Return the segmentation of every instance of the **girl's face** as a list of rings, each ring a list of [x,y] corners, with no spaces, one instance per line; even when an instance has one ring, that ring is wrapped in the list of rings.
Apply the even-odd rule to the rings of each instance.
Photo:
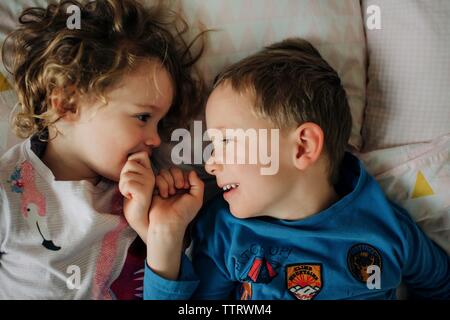
[[[92,174],[99,175],[118,182],[122,168],[131,154],[146,150],[151,157],[152,150],[160,145],[161,141],[157,131],[158,122],[167,114],[171,105],[174,92],[172,80],[166,69],[156,62],[147,61],[142,63],[132,72],[125,75],[119,84],[106,93],[107,105],[99,101],[92,102],[86,101],[80,101],[79,110],[79,117],[73,125],[71,130],[72,142],[79,158]]]

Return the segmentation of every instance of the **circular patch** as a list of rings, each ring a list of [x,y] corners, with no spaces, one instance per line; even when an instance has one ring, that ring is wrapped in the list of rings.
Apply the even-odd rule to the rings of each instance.
[[[380,271],[382,270],[382,259],[380,254],[378,250],[374,247],[368,244],[362,243],[352,246],[349,250],[347,256],[347,262],[349,270],[354,277],[359,281],[365,283],[370,275],[367,271],[368,267],[372,265],[375,265],[379,267]]]

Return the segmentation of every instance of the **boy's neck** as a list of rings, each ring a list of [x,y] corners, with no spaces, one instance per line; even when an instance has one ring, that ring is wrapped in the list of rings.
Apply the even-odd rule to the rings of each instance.
[[[281,202],[275,218],[287,220],[300,220],[321,212],[328,208],[338,201],[339,197],[334,188],[327,179],[323,179],[323,181],[314,181],[305,185],[299,185],[298,188],[293,189]]]

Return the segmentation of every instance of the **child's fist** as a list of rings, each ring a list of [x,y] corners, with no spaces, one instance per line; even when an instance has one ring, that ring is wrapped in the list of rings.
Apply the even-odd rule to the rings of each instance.
[[[162,198],[168,198],[168,197],[176,194],[178,189],[184,190],[188,190],[190,186],[188,176],[188,172],[184,172],[180,169],[176,167],[172,167],[168,170],[164,169],[160,170],[159,174],[156,177],[155,183],[159,194]]]
[[[153,191],[155,183],[155,177],[151,166],[149,157],[147,152],[143,151],[131,155],[121,171],[119,183],[119,189],[124,198],[124,211],[125,217],[132,228],[133,228],[142,236],[145,234],[148,226],[148,212],[151,204]]]
[[[150,228],[156,228],[162,226],[173,227],[178,231],[183,232],[187,226],[193,219],[201,207],[203,202],[204,185],[202,181],[197,175],[195,171],[185,172],[184,174],[179,168],[172,168],[168,171],[162,171],[156,178],[156,184],[159,190],[159,195],[154,195],[150,210]],[[185,193],[177,193],[175,189],[184,189]]]

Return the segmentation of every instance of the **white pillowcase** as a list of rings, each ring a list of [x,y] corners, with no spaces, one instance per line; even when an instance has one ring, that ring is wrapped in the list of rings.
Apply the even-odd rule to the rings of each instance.
[[[349,143],[358,150],[362,143],[361,131],[365,102],[365,40],[360,5],[358,1],[350,0],[331,1],[323,0],[211,0],[177,0],[174,5],[183,10],[190,26],[196,26],[200,20],[207,28],[219,29],[219,31],[210,33],[210,41],[209,48],[200,62],[200,67],[208,82],[226,65],[237,61],[271,43],[289,37],[303,37],[313,43],[323,56],[340,75],[347,93],[353,120],[351,137]],[[42,0],[22,0],[13,2],[0,2],[0,11],[4,17],[0,22],[0,41],[14,26],[14,16],[18,16],[23,8],[33,5],[47,3]],[[0,131],[3,137],[0,141],[0,154],[17,141],[9,132],[3,135],[8,129],[6,109],[11,109],[14,104],[8,99],[0,99],[0,104],[9,103],[0,108]],[[152,4],[154,0],[146,0],[145,4]]]
[[[207,28],[218,30],[209,34],[209,48],[201,60],[199,66],[209,83],[222,68],[243,58],[274,42],[280,41],[288,37],[301,37],[311,42],[332,67],[337,71],[341,78],[348,97],[353,120],[352,132],[349,143],[358,150],[362,144],[361,131],[365,103],[366,51],[364,32],[360,5],[359,1],[349,0],[330,1],[326,0],[210,0],[178,0],[177,2],[191,26],[197,26],[200,20]]]
[[[406,209],[427,235],[450,254],[450,133],[439,137],[428,143],[422,143],[379,150],[358,155],[369,171],[376,179],[388,197],[395,202]]]
[[[381,30],[366,30],[369,63],[368,72],[367,103],[363,128],[364,151],[420,142],[425,142],[450,131],[450,2],[446,0],[420,1],[399,0],[362,0],[362,10],[366,14],[366,8],[371,5],[379,5],[381,16]]]

